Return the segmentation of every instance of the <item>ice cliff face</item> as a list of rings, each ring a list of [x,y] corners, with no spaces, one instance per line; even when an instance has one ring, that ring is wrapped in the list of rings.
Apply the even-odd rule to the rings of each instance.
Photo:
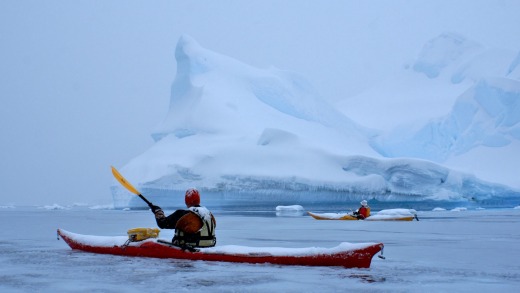
[[[122,168],[121,173],[153,202],[165,207],[177,207],[182,204],[182,194],[188,187],[196,187],[208,196],[205,201],[214,205],[253,202],[268,202],[274,205],[342,201],[361,198],[384,200],[422,199],[449,200],[487,199],[490,195],[516,193],[504,186],[488,183],[430,162],[413,159],[386,160],[380,155],[428,158],[444,158],[452,152],[463,151],[497,133],[503,139],[502,144],[519,137],[514,117],[518,117],[518,107],[511,110],[511,104],[516,105],[516,85],[509,83],[504,89],[504,82],[482,83],[466,94],[455,107],[452,114],[415,132],[408,131],[387,136],[357,124],[323,100],[303,78],[293,73],[273,69],[265,70],[253,68],[228,57],[204,49],[188,36],[183,36],[176,47],[177,75],[172,85],[169,112],[153,133],[155,145]],[[144,207],[144,203],[114,182],[112,189],[116,208],[130,207]],[[436,59],[425,53],[425,58],[433,62],[414,69],[434,76],[460,55],[455,49],[447,58]],[[432,142],[431,129],[435,129],[433,144],[425,148],[424,141]],[[469,130],[479,134],[466,137],[460,133]],[[500,132],[493,132],[492,124],[500,123]],[[506,87],[513,95],[503,94]],[[498,98],[487,99],[491,92]],[[474,48],[462,41],[464,48]],[[497,142],[492,136],[487,143]],[[482,125],[483,120],[495,122]]]
[[[468,90],[456,99],[451,111],[442,117],[433,117],[423,125],[401,125],[391,131],[373,139],[372,146],[385,157],[413,157],[426,159],[441,163],[479,147],[499,148],[520,142],[518,134],[520,125],[520,81],[517,74],[520,55],[510,51],[499,49],[487,49],[459,35],[447,33],[430,40],[423,48],[413,67],[414,71],[425,75],[432,79],[438,79],[443,77],[453,83],[467,82]]]
[[[495,147],[503,147],[514,142],[520,141],[520,82],[515,80],[500,78],[502,79],[483,79],[458,98],[450,113],[446,116],[433,119],[425,125],[415,130],[411,127],[405,130],[401,128],[373,140],[373,146],[382,154],[387,157],[414,157],[427,159],[438,162],[443,162],[452,156],[456,156],[467,152],[472,149],[480,146]]]

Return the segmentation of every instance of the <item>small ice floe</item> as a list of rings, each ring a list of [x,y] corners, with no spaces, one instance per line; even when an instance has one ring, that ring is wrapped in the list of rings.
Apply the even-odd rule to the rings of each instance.
[[[458,212],[463,211],[467,211],[467,208],[463,207],[459,207],[452,209],[449,211]]]
[[[89,209],[94,210],[110,210],[114,209],[114,208],[113,204],[108,204],[106,205],[100,205],[90,206]]]
[[[4,206],[0,206],[0,209],[12,209],[16,207],[13,205],[6,205]]]
[[[520,209],[520,206],[517,206],[512,209]]]
[[[69,208],[56,204],[52,204],[54,205],[46,205],[40,208],[42,208],[48,210],[64,210],[69,209]]]
[[[437,207],[432,210],[433,211],[446,211],[446,209],[444,208]]]
[[[291,205],[289,206],[277,206],[276,209],[276,215],[279,216],[302,216],[304,213],[304,208],[300,205]]]

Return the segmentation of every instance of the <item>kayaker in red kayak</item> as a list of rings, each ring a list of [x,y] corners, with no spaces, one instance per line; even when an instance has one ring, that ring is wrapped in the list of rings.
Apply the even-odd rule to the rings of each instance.
[[[353,213],[358,219],[362,220],[370,216],[370,207],[368,206],[368,202],[365,200],[363,200],[360,202],[361,206],[358,210]]]
[[[155,216],[157,224],[161,229],[175,229],[175,233],[172,242],[174,245],[190,250],[196,247],[210,247],[215,246],[216,242],[215,232],[216,224],[215,218],[212,214],[206,207],[200,206],[200,195],[198,190],[194,188],[189,188],[185,194],[185,203],[188,209],[180,209],[166,217],[162,209],[158,206],[153,205],[151,208]]]

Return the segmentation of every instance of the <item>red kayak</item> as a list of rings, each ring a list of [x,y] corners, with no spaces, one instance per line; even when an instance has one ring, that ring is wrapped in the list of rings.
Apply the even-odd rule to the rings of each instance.
[[[181,259],[231,262],[238,263],[251,263],[255,264],[264,263],[283,265],[322,266],[342,266],[346,268],[369,268],[373,257],[385,247],[382,243],[366,243],[354,244],[345,242],[333,248],[320,248],[316,247],[304,248],[254,247],[228,245],[209,248],[201,248],[194,252],[187,251],[172,245],[165,241],[152,238],[141,241],[128,243],[128,236],[102,236],[82,235],[58,229],[59,236],[73,249],[94,253],[141,257]]]

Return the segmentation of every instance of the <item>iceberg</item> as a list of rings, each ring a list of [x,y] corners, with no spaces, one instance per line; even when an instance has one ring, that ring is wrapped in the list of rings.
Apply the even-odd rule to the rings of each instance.
[[[487,182],[472,175],[456,171],[422,158],[414,158],[408,153],[402,158],[384,158],[396,155],[391,140],[380,140],[385,136],[381,131],[363,126],[343,114],[319,95],[305,79],[297,74],[273,68],[263,69],[254,68],[231,58],[203,48],[189,36],[181,36],[176,48],[177,73],[171,88],[170,107],[165,118],[151,134],[156,143],[149,149],[133,159],[120,169],[122,174],[152,202],[164,208],[182,207],[184,191],[194,186],[202,192],[202,205],[226,207],[269,206],[355,202],[362,198],[382,201],[409,200],[413,201],[432,200],[471,201],[489,199],[496,196],[520,196],[519,192],[504,185]],[[115,180],[111,187],[115,208],[146,208],[146,204],[123,188]],[[513,124],[503,134],[505,140],[516,138]],[[440,144],[435,154],[444,155],[445,146]],[[466,150],[472,144],[464,143],[458,149]],[[497,111],[496,118],[506,112]]]
[[[504,78],[495,78],[493,79],[484,79],[473,86],[457,99],[450,113],[444,117],[434,118],[420,128],[410,125],[406,127],[402,126],[372,140],[373,147],[386,157],[399,157],[406,156],[426,159],[438,162],[444,162],[452,156],[463,154],[478,146],[495,147],[502,147],[520,141],[520,81]]]

